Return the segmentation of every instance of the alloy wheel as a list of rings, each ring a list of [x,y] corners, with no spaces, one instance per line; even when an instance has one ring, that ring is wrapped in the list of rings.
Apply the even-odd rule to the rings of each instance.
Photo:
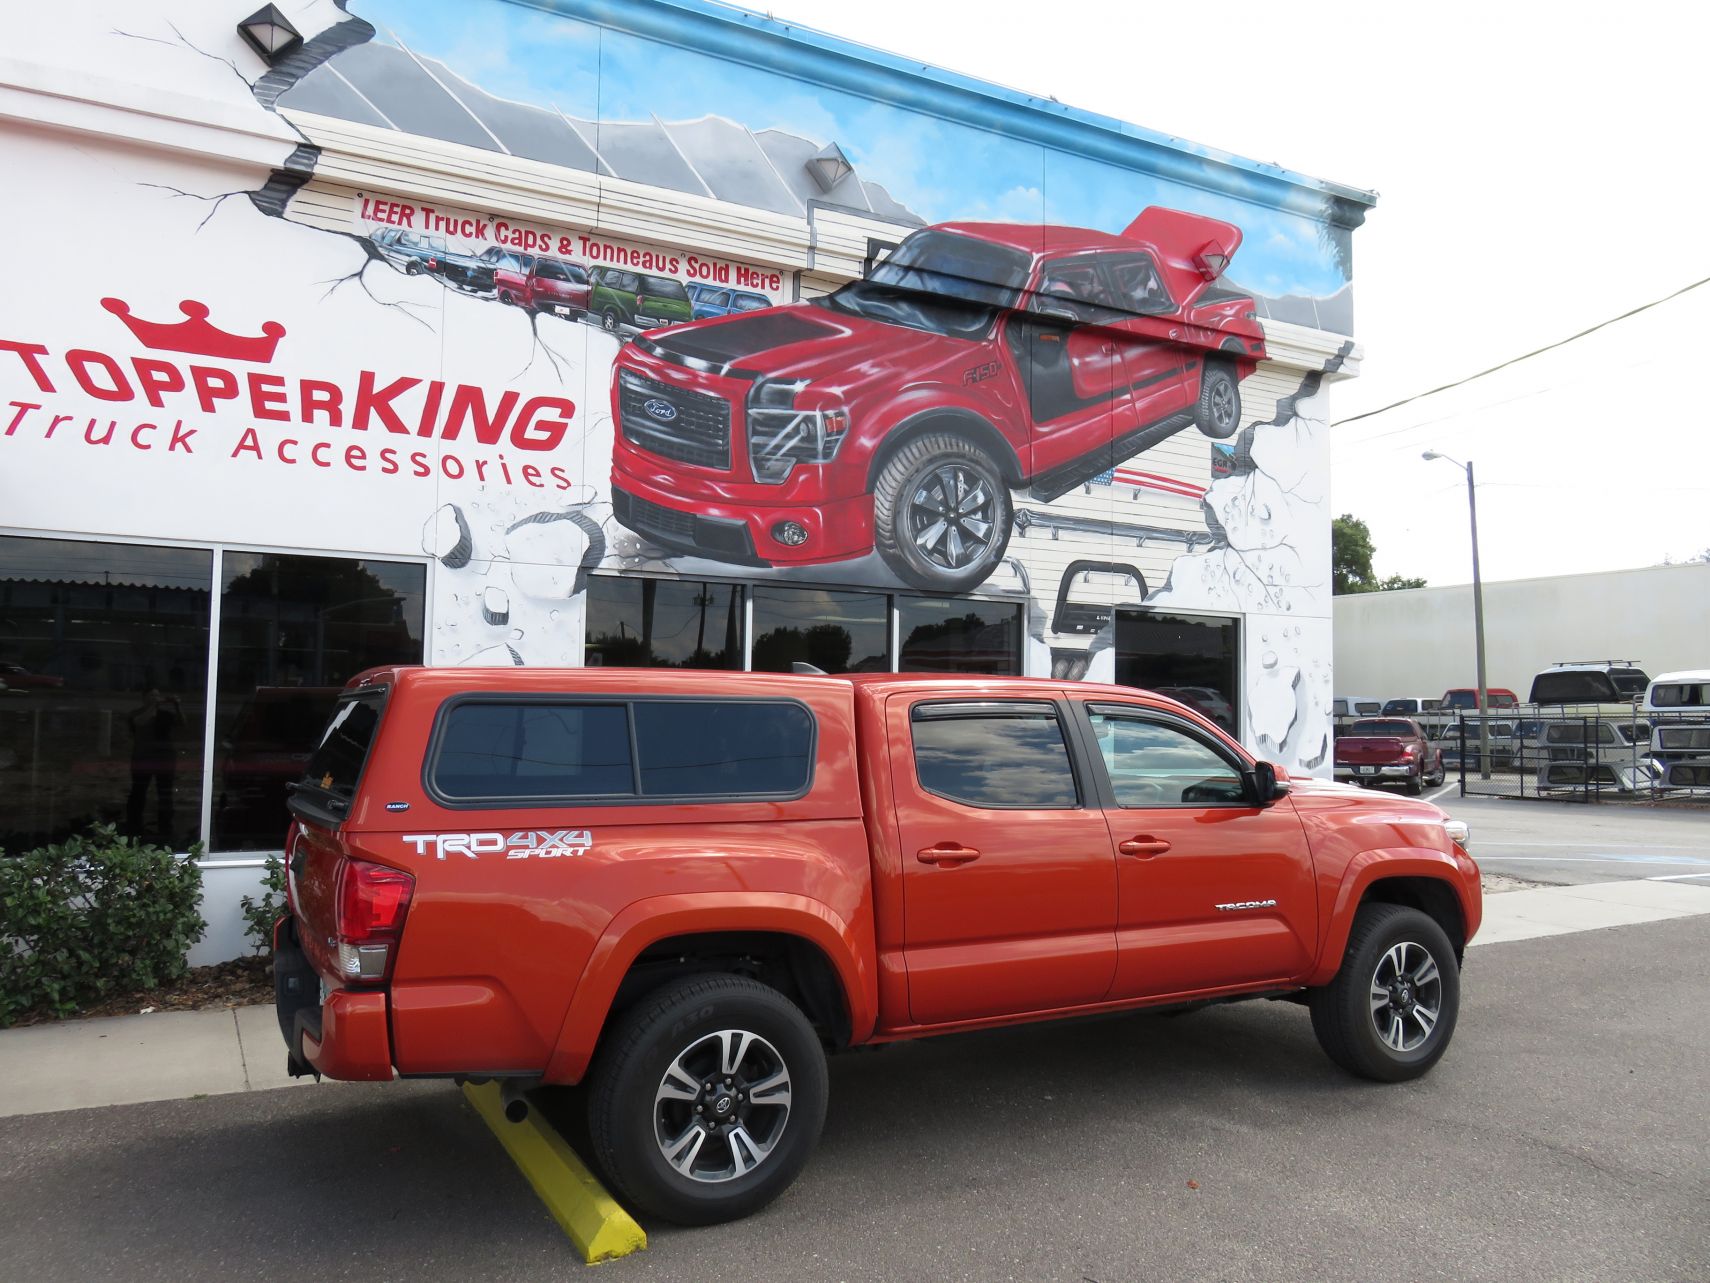
[[[915,486],[906,511],[907,531],[919,554],[934,565],[954,572],[975,564],[991,546],[997,502],[990,483],[973,468],[957,463],[944,463],[933,468]]]
[[[1436,1027],[1442,1008],[1442,978],[1436,960],[1423,945],[1408,940],[1395,944],[1382,955],[1374,971],[1370,986],[1371,1019],[1379,1038],[1392,1052],[1407,1053],[1415,1051],[1425,1043]]]
[[[661,1079],[654,1100],[654,1134],[661,1156],[681,1176],[703,1183],[719,1183],[745,1176],[766,1162],[777,1147],[790,1118],[791,1082],[788,1066],[774,1046],[762,1036],[743,1030],[725,1029],[698,1038],[673,1059]]]

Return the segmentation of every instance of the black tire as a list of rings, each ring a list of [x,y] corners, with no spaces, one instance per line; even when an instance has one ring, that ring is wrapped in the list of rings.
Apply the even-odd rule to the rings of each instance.
[[[602,314],[602,328],[608,333],[615,335],[619,333],[620,325],[620,316],[615,308],[607,307]]]
[[[590,1077],[589,1124],[595,1159],[616,1189],[640,1210],[683,1225],[703,1225],[738,1219],[763,1208],[794,1181],[813,1151],[823,1126],[828,1090],[824,1051],[812,1027],[796,1006],[774,989],[745,977],[706,973],[668,984],[644,997],[605,1034]],[[739,1058],[728,1089],[721,1077],[710,1078],[714,1089],[696,1111],[694,1099],[662,1098],[669,1069],[686,1063],[699,1079],[706,1064],[722,1057],[720,1034],[731,1030],[755,1035],[758,1048]],[[786,1073],[784,1105],[766,1105],[735,1095],[748,1084],[741,1071],[758,1065],[762,1083],[780,1067]],[[666,1131],[679,1138],[705,1132],[688,1153],[687,1171],[675,1168],[665,1155]],[[765,1132],[766,1151],[744,1172],[740,1164],[758,1151],[731,1137],[750,1125],[754,1141]],[[717,1115],[738,1121],[708,1128],[700,1120]],[[733,1175],[723,1175],[711,1163],[728,1155]]]
[[[1404,788],[1408,796],[1419,796],[1423,793],[1425,784],[1422,766],[1420,771],[1408,777]]]
[[[886,564],[908,585],[937,592],[965,592],[977,587],[1001,564],[1009,541],[1013,516],[1012,495],[999,467],[983,449],[963,437],[947,433],[929,433],[906,444],[886,462],[874,485],[874,544]],[[935,525],[945,527],[937,542],[926,548],[922,543],[935,527],[933,520],[951,488],[979,506]],[[985,487],[983,502],[975,486]]]
[[[1447,779],[1446,767],[1440,752],[1435,755],[1436,771],[1432,786],[1440,786],[1446,783]]]
[[[1329,985],[1308,992],[1313,1028],[1323,1050],[1337,1065],[1357,1076],[1384,1082],[1404,1081],[1422,1076],[1441,1058],[1451,1040],[1458,1015],[1459,967],[1447,935],[1433,919],[1418,910],[1398,905],[1367,902],[1357,911],[1340,970]],[[1416,979],[1424,970],[1423,961],[1407,973],[1414,978],[1401,998],[1416,999],[1415,1008],[1429,1011],[1428,999],[1436,998],[1436,1015],[1427,1031],[1421,1018],[1394,1006],[1374,1010],[1371,999],[1376,981],[1388,973],[1392,952],[1402,948],[1409,959],[1426,953],[1435,969],[1430,981]],[[1393,1030],[1392,1020],[1400,1021],[1400,1047],[1386,1041],[1379,1031],[1379,1018]],[[1416,1044],[1409,1041],[1424,1030]]]
[[[1194,423],[1204,435],[1213,439],[1226,439],[1236,434],[1240,427],[1241,403],[1238,377],[1233,366],[1222,360],[1207,360],[1203,370],[1200,395],[1193,410]]]

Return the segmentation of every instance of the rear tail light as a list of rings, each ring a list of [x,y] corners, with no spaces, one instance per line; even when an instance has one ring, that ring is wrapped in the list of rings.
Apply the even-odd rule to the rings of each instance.
[[[1413,759],[1417,754],[1416,746],[1411,745],[1403,746],[1402,754],[1403,758],[1409,760]]]
[[[414,876],[389,867],[359,860],[347,860],[339,867],[336,935],[339,972],[345,981],[357,983],[382,983],[387,979],[413,894]]]

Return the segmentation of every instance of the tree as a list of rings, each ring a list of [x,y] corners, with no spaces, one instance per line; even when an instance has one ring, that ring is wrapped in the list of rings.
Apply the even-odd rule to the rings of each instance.
[[[1350,514],[1343,514],[1332,521],[1332,573],[1333,595],[1341,595],[1397,589],[1419,588],[1427,585],[1424,579],[1393,574],[1381,580],[1376,578],[1372,566],[1374,551],[1369,529],[1364,521]]]

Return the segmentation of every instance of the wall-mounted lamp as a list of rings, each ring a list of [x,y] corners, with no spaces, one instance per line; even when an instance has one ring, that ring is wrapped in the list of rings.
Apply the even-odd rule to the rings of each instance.
[[[297,49],[303,42],[301,34],[288,20],[276,5],[268,4],[240,22],[237,27],[238,33],[253,50],[270,66]]]
[[[821,190],[828,193],[853,171],[852,165],[836,143],[832,141],[805,163],[805,167]]]

